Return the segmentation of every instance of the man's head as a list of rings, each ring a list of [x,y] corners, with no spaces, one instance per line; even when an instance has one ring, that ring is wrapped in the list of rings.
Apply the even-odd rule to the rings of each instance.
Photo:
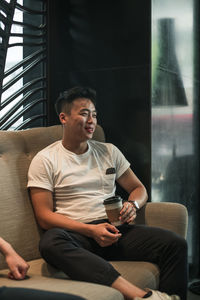
[[[59,116],[60,121],[63,126],[64,130],[64,136],[69,143],[70,140],[73,144],[75,142],[80,143],[84,142],[92,138],[94,132],[97,124],[97,114],[96,110],[95,105],[96,92],[89,88],[75,87],[61,94],[56,103],[56,109]]]
[[[71,109],[73,104],[73,101],[79,98],[85,98],[90,100],[94,105],[95,107],[96,103],[96,91],[88,87],[75,87],[61,93],[58,98],[55,104],[55,108],[58,115],[59,116],[61,112],[63,112],[69,114],[71,113]]]

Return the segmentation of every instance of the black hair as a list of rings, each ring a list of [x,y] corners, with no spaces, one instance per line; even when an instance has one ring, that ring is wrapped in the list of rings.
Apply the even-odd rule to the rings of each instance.
[[[86,98],[92,101],[93,104],[96,105],[96,91],[93,89],[89,87],[81,87],[77,86],[70,89],[61,93],[56,101],[55,106],[56,112],[58,115],[62,112],[70,113],[71,107],[72,102],[77,99],[80,98]]]

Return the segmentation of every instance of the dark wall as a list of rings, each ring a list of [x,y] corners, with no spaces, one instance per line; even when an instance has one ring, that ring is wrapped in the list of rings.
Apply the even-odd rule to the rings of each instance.
[[[31,84],[29,88],[29,93],[33,95],[28,97],[24,104],[28,105],[32,103],[37,100],[38,101],[37,105],[34,106],[23,114],[24,121],[35,116],[39,116],[29,124],[28,122],[28,127],[36,127],[45,126],[46,122],[45,87],[44,63],[43,65],[45,54],[43,56],[42,50],[45,50],[45,38],[42,34],[45,32],[39,30],[37,31],[30,26],[24,26],[23,31],[24,36],[23,39],[24,43],[23,48],[23,57],[26,58],[32,55],[38,51],[40,51],[40,55],[35,58],[41,60],[36,64],[34,59],[30,60],[28,64],[35,63],[35,67],[30,67],[29,71],[24,74],[23,79],[23,83],[24,87],[27,83]],[[38,1],[24,0],[23,2],[24,6],[38,12],[38,13],[25,13],[24,11],[23,17],[23,21],[25,24],[29,24],[35,27],[38,27],[45,23],[45,21],[42,13],[39,12],[43,11],[43,3]],[[42,36],[39,38],[35,36]],[[32,38],[33,35],[36,38]],[[39,98],[41,100],[39,103]],[[32,82],[37,81],[34,83]]]
[[[49,87],[48,97],[49,103],[49,124],[59,123],[54,111],[54,102],[60,92],[76,85],[84,85],[94,87],[97,91],[98,122],[104,127],[107,141],[111,142],[118,146],[131,163],[133,169],[150,192],[150,159],[151,155],[150,120],[150,61],[151,55],[150,51],[151,25],[151,1],[131,0],[100,0],[70,0],[63,0],[55,1],[49,0],[48,5],[49,16],[48,20],[49,34],[49,61],[48,65]]]

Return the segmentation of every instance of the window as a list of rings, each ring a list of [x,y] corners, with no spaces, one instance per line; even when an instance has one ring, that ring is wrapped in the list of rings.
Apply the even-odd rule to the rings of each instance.
[[[4,130],[14,130],[24,128],[44,125],[46,118],[46,102],[45,95],[46,91],[45,72],[45,54],[46,38],[45,19],[46,13],[43,1],[33,1],[27,0],[7,1],[3,0],[0,5],[0,41],[2,45],[0,60],[0,70],[1,80],[0,85],[1,91],[0,128]]]

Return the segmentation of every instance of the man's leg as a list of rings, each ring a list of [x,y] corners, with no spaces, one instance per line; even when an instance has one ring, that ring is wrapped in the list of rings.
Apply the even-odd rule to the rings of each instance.
[[[54,228],[47,231],[42,238],[40,242],[40,251],[43,258],[50,264],[61,270],[71,278],[71,279],[96,283],[102,284],[110,286],[117,278],[120,274],[106,261],[98,255],[95,254],[95,252],[99,252],[105,250],[99,246],[94,240],[74,232],[70,232],[64,229],[58,228]]]
[[[111,264],[100,256],[104,256],[104,252],[108,250],[99,246],[94,240],[73,232],[58,228],[54,228],[47,231],[42,238],[40,242],[40,251],[43,258],[50,264],[67,274],[71,279],[96,283],[111,286],[119,291],[124,295],[126,299],[132,299],[137,296],[142,298],[146,293],[146,292],[136,287],[120,276],[120,274],[115,270]]]
[[[125,260],[146,261],[154,263],[158,265],[160,269],[160,283],[159,290],[168,294],[176,294],[180,296],[182,300],[186,300],[187,288],[187,273],[188,269],[187,262],[187,243],[183,238],[170,231],[164,230],[159,228],[139,225],[126,225],[119,228],[122,234],[122,235],[117,244],[112,246],[119,249],[114,251],[110,250],[110,257],[107,256],[108,259],[113,259],[113,253],[116,253],[115,259],[120,260]]]

